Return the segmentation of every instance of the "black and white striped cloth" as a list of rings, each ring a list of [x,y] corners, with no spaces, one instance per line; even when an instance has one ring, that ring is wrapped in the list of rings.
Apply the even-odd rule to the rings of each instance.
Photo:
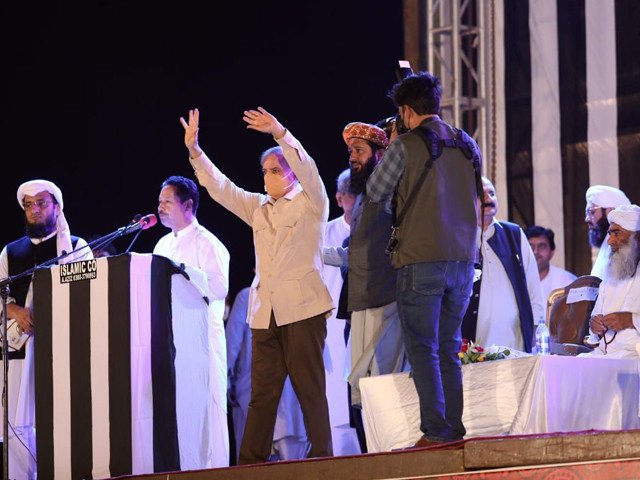
[[[557,251],[553,262],[581,274],[590,273],[591,253],[584,219],[585,193],[590,185],[603,184],[622,188],[634,203],[640,202],[640,47],[640,2],[632,0],[495,0],[493,12],[496,32],[496,51],[494,77],[496,88],[496,186],[501,204],[500,218],[508,218],[523,226],[537,224],[552,228],[556,234]]]
[[[172,278],[175,272],[172,262],[161,256],[132,254],[97,259],[97,274],[95,279],[66,283],[60,281],[60,267],[37,271],[34,282],[34,315],[39,320],[35,337],[36,439],[39,478],[100,478],[137,473],[173,471],[183,468],[204,468],[209,466],[211,452],[210,417],[212,400],[207,322],[207,306],[196,288],[184,288],[179,299],[174,295],[177,281],[187,284],[187,280]],[[180,328],[174,328],[177,302],[187,302],[191,311],[189,318],[181,318]],[[176,378],[176,370],[198,374],[200,384]],[[206,285],[206,278],[196,279]]]

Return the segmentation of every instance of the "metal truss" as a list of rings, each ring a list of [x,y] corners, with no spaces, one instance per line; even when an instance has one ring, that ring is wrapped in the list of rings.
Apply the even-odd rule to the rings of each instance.
[[[486,51],[485,26],[485,0],[426,0],[426,41],[428,70],[438,75],[442,81],[443,91],[441,105],[442,115],[445,120],[455,126],[461,127],[474,137],[482,150],[484,159],[488,159],[487,128],[487,83],[485,72]]]

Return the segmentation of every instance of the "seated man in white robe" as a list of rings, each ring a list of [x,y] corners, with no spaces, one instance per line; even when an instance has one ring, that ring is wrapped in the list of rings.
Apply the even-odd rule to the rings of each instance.
[[[640,208],[636,205],[623,205],[611,211],[608,215],[610,225],[608,243],[611,249],[603,280],[599,287],[599,291],[590,322],[590,332],[589,343],[598,344],[593,352],[583,355],[594,356],[604,356],[612,358],[637,358],[640,354],[640,273],[638,269],[640,258]]]

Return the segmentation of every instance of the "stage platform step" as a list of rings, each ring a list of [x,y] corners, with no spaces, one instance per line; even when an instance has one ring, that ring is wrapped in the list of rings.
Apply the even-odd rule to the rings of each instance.
[[[319,480],[336,479],[365,480],[438,478],[459,480],[520,478],[525,479],[563,479],[632,480],[640,479],[640,430],[625,431],[588,431],[568,433],[474,438],[456,444],[417,449],[352,456],[311,459],[195,471],[163,473],[118,477],[122,479],[168,480],[257,480],[286,479]]]

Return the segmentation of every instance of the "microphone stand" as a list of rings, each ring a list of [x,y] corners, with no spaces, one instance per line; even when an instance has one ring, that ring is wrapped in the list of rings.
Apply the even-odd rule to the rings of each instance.
[[[2,317],[2,345],[3,369],[4,374],[2,398],[3,406],[3,480],[9,480],[9,453],[8,444],[9,436],[8,432],[9,428],[8,393],[8,357],[9,353],[8,348],[7,330],[8,322],[8,299],[10,291],[10,284],[25,277],[33,274],[37,269],[47,267],[56,263],[64,259],[73,254],[76,255],[84,249],[88,249],[89,251],[95,247],[103,247],[109,244],[117,238],[131,233],[137,229],[139,235],[142,230],[138,223],[130,223],[130,224],[95,240],[80,248],[69,252],[64,252],[58,256],[33,267],[19,274],[13,276],[9,276],[0,280],[0,295],[2,299],[3,310]]]
[[[8,396],[8,352],[7,329],[7,324],[8,320],[7,315],[8,297],[10,289],[8,284],[0,286],[0,294],[2,297],[3,310],[2,321],[2,344],[3,366],[3,391],[2,395],[3,411],[3,480],[8,480],[8,465],[9,461],[8,456]]]
[[[133,245],[142,232],[144,230],[140,228],[130,243],[128,247],[125,251],[124,253],[129,253]]]

